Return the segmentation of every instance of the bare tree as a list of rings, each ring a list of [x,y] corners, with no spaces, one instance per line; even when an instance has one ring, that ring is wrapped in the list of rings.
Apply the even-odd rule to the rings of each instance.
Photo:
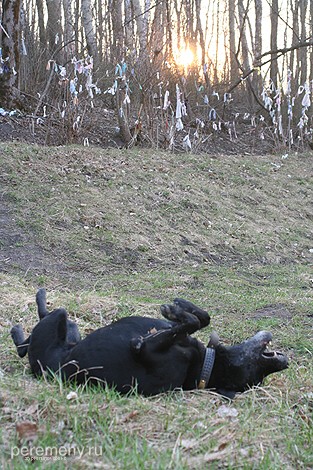
[[[44,18],[44,13],[43,0],[36,0],[37,11],[38,17],[38,24],[39,32],[40,46],[42,49],[46,49],[46,32]]]
[[[137,35],[139,44],[139,48],[138,55],[139,57],[143,55],[146,51],[147,47],[147,31],[145,25],[145,21],[144,16],[141,5],[139,0],[131,0],[132,6],[132,10],[136,23],[137,31]]]
[[[250,0],[249,0],[245,6],[243,0],[238,0],[238,11],[240,32],[239,43],[241,47],[241,58],[242,62],[241,67],[243,74],[250,69],[249,47],[246,32],[246,27],[249,7],[250,5]],[[251,106],[253,102],[253,96],[251,86],[250,77],[247,77],[246,80],[248,97],[248,101]]]
[[[69,54],[69,55],[73,55],[75,54],[70,52],[74,52],[74,46],[73,41],[75,38],[74,23],[73,18],[72,5],[71,0],[63,0],[64,22],[64,42],[66,50]]]
[[[124,21],[125,26],[124,41],[126,51],[133,51],[135,48],[135,44],[136,36],[134,28],[135,22],[133,17],[132,0],[124,0],[125,18],[125,23]]]
[[[238,64],[236,58],[236,43],[235,30],[236,32],[235,23],[236,25],[235,16],[235,0],[228,0],[228,14],[229,22],[228,20],[229,34],[229,42],[230,74],[230,82],[233,83],[238,77]]]
[[[279,11],[278,10],[278,0],[272,0],[271,5],[271,16],[270,14],[271,22],[271,26],[270,43],[272,52],[271,57],[270,77],[273,84],[277,89],[278,74],[278,70],[277,55],[275,52],[278,48],[277,42],[278,26]]]
[[[165,44],[164,37],[165,28],[166,14],[164,7],[163,2],[157,2],[154,12],[154,16],[152,21],[150,37],[149,42],[151,54],[153,59],[158,59],[160,55],[163,55],[164,42]]]
[[[20,57],[20,18],[21,0],[3,0],[2,5],[1,39],[3,64],[1,65],[2,69],[2,73],[0,73],[0,102],[3,107],[11,108],[15,107],[19,104],[20,98],[18,83],[19,79]]]
[[[305,42],[306,38],[306,28],[307,12],[308,0],[299,0],[299,8],[301,29],[300,34],[300,40]],[[300,50],[299,59],[300,65],[299,63],[301,73],[300,71],[300,81],[303,85],[308,78],[307,71],[307,50],[303,48],[303,49]]]
[[[93,57],[95,68],[98,64],[98,52],[96,38],[95,30],[94,26],[93,21],[92,7],[91,0],[81,0],[82,17],[82,21],[84,29],[88,54]]]
[[[123,23],[122,4],[122,0],[111,0],[111,11],[112,33],[112,50],[111,59],[116,62],[120,62],[124,56],[124,32]]]
[[[313,36],[313,3],[311,0],[310,5],[310,27],[311,27],[310,31],[310,35]],[[311,63],[310,70],[310,81],[312,81],[313,79],[313,47],[311,47],[310,54],[310,65]]]
[[[47,36],[49,44],[49,52],[50,56],[52,56],[57,60],[61,62],[61,58],[58,54],[56,57],[56,51],[60,50],[60,46],[62,39],[62,33],[61,10],[61,0],[46,0],[47,9],[48,13],[47,28]]]
[[[262,52],[262,0],[255,0],[255,26],[254,49],[254,62],[257,67],[257,62],[255,58],[260,56]],[[255,90],[260,89],[262,80],[258,68],[253,75],[253,85]]]
[[[204,72],[204,76],[207,87],[209,86],[208,68],[205,65],[207,61],[206,50],[205,42],[202,24],[201,19],[201,0],[195,0],[196,2],[196,30],[199,37],[199,42],[201,49],[201,64]]]

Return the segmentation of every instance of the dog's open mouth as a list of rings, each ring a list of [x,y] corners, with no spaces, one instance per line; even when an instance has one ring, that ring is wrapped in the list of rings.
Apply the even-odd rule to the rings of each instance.
[[[266,362],[271,362],[276,365],[276,367],[280,369],[282,368],[283,369],[288,367],[288,360],[287,356],[283,353],[279,351],[273,350],[268,349],[270,348],[268,347],[272,345],[272,338],[270,334],[269,335],[265,342],[264,340],[263,346],[264,348],[261,354],[262,359]]]
[[[262,354],[262,355],[264,358],[268,358],[271,359],[269,358],[280,357],[278,356],[283,357],[285,357],[286,356],[282,353],[277,351],[264,351]]]

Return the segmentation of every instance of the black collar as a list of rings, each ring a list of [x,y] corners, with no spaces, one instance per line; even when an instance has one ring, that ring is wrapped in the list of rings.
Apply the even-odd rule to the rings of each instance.
[[[205,356],[203,364],[199,382],[198,385],[198,389],[205,389],[207,386],[209,382],[214,364],[215,358],[215,348],[211,347],[207,347],[209,348],[206,348]]]

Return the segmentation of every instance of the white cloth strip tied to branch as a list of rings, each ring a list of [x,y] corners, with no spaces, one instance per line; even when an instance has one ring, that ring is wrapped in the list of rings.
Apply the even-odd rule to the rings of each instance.
[[[25,41],[24,35],[24,31],[22,31],[21,40],[22,50],[22,54],[25,56],[27,56],[27,51]]]
[[[182,117],[187,115],[187,112],[185,104],[181,99],[181,93],[178,84],[176,84],[176,121],[176,130],[181,131],[184,127],[182,120]]]
[[[181,118],[178,118],[176,122],[176,130],[179,131],[183,130],[184,126]]]
[[[176,117],[177,119],[181,119],[182,115],[182,106],[181,95],[180,90],[178,85],[176,85]]]
[[[183,146],[186,151],[190,150],[192,147],[189,135],[188,133],[184,138],[183,141]]]
[[[169,92],[167,89],[164,96],[164,99],[163,110],[167,110],[171,103],[170,104],[169,96]]]
[[[311,104],[310,95],[310,88],[308,83],[307,82],[304,86],[304,90],[305,92],[304,96],[302,100],[302,106],[304,111],[309,108]]]

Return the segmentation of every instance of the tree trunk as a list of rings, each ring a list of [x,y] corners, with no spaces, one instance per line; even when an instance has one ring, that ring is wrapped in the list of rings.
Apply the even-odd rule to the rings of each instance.
[[[277,42],[278,24],[278,0],[272,0],[271,7],[271,26],[270,43],[271,51],[276,51],[278,48]],[[270,78],[275,88],[277,88],[278,82],[278,72],[277,53],[271,53],[271,57]]]
[[[98,39],[98,53],[99,63],[102,63],[103,59],[104,41],[104,30],[103,25],[104,25],[102,1],[101,0],[97,0],[97,21],[98,25],[97,29]]]
[[[254,53],[254,60],[262,54],[262,0],[255,0],[255,30]],[[253,75],[253,85],[254,89],[258,92],[261,88],[262,80],[258,70],[256,70]]]
[[[39,37],[40,45],[41,49],[45,50],[47,45],[46,42],[46,33],[44,19],[44,15],[43,0],[36,0],[37,11],[38,17]]]
[[[3,0],[2,5],[2,23],[1,34],[2,54],[3,64],[0,63],[0,100],[1,106],[10,109],[19,106],[20,100],[20,96],[18,88],[19,71],[20,63],[20,16],[21,0]]]
[[[48,13],[47,29],[48,35],[49,49],[49,55],[59,62],[62,62],[61,53],[57,56],[55,55],[56,51],[60,46],[62,39],[61,11],[61,0],[48,0],[46,1]]]
[[[292,46],[296,45],[299,41],[299,28],[298,5],[298,0],[294,1],[290,0],[292,13],[292,31],[293,35],[292,40]],[[298,51],[296,50],[292,50],[290,56],[290,69],[292,73],[294,78],[294,82],[297,88],[299,77],[299,68],[297,62],[295,65],[295,57],[298,57]]]
[[[171,2],[168,0],[166,0],[165,4],[166,6],[166,55],[168,60],[172,62],[173,56],[173,47],[172,30],[171,9]]]
[[[300,37],[300,41],[303,42],[306,40],[306,20],[308,1],[306,0],[301,0],[299,1],[300,13],[300,22],[301,26]],[[299,52],[300,66],[300,81],[302,85],[308,80],[307,65],[307,52],[306,48],[301,48]]]
[[[65,49],[67,56],[66,61],[70,59],[71,57],[75,55],[75,46],[74,42],[75,36],[73,16],[71,0],[63,0],[64,20],[64,39]]]
[[[311,0],[310,5],[310,32],[311,38],[313,35],[313,3]],[[313,47],[311,47],[310,52],[310,80],[312,83],[313,77]]]
[[[236,45],[235,30],[236,32],[235,23],[235,0],[228,0],[228,15],[229,37],[229,44],[230,66],[230,82],[233,83],[238,79],[238,64],[236,58]]]
[[[135,48],[135,40],[136,40],[134,32],[134,21],[132,7],[132,0],[124,0],[125,18],[125,30],[124,43],[126,51],[127,51],[132,53]]]
[[[203,31],[201,20],[201,0],[196,0],[196,30],[199,37],[199,41],[201,50],[201,63],[207,89],[210,85],[210,81],[209,80],[207,62],[206,49]]]
[[[150,38],[150,48],[152,56],[154,60],[158,59],[162,54],[164,45],[164,13],[163,6],[162,2],[158,2],[154,10],[154,17],[152,22]]]
[[[134,18],[135,18],[137,29],[137,35],[139,43],[139,47],[138,54],[136,54],[140,57],[143,56],[146,51],[147,43],[146,28],[145,30],[144,17],[141,5],[139,0],[131,0],[132,4],[132,9]]]
[[[240,36],[241,52],[242,64],[241,69],[243,73],[247,72],[250,68],[249,52],[249,48],[246,33],[246,24],[248,12],[249,2],[245,8],[243,0],[238,0],[238,12],[239,16]],[[250,77],[246,77],[246,89],[248,97],[248,103],[252,106],[254,100],[251,88],[251,84]]]
[[[111,12],[113,40],[112,49],[112,58],[113,62],[118,63],[121,61],[124,56],[124,30],[123,26],[122,5],[122,0],[112,0],[111,5]]]
[[[93,18],[91,0],[81,0],[82,18],[82,22],[84,29],[87,48],[88,54],[93,57],[95,69],[98,65],[98,52],[97,47],[96,36],[93,22]]]

